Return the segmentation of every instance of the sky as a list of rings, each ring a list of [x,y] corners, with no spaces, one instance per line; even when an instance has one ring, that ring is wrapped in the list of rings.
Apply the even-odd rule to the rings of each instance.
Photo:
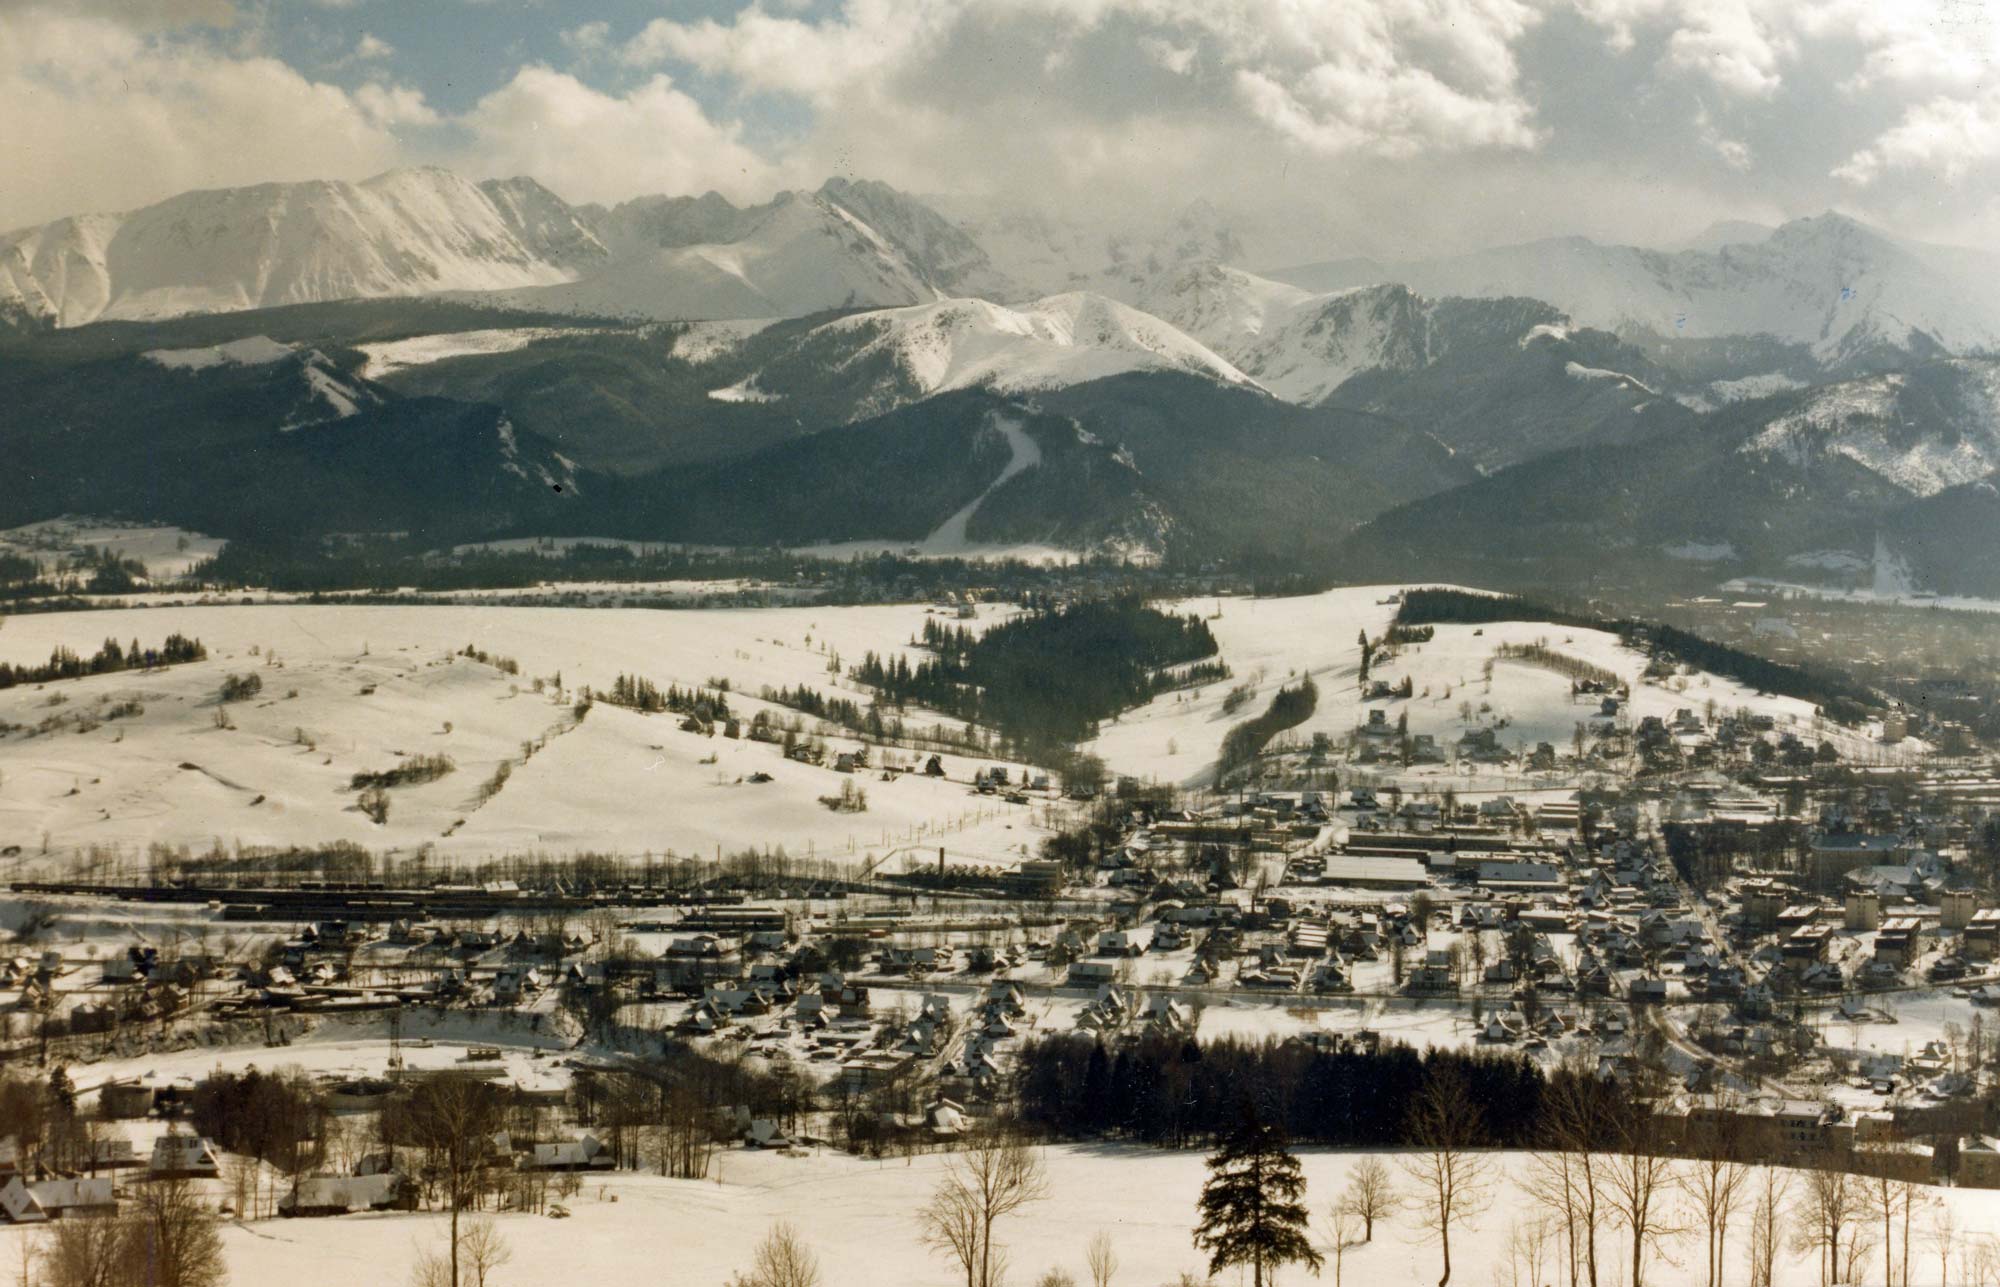
[[[442,164],[473,178],[528,174],[574,202],[715,190],[742,203],[838,175],[875,178],[976,211],[1038,210],[1101,227],[1150,222],[1199,200],[1217,207],[1261,263],[1448,253],[1555,235],[1669,246],[1722,219],[1772,223],[1836,208],[1904,237],[1981,246],[2000,240],[2000,4],[1979,0],[750,0],[0,0],[0,228],[146,204],[189,189],[308,179],[358,179],[399,165]]]

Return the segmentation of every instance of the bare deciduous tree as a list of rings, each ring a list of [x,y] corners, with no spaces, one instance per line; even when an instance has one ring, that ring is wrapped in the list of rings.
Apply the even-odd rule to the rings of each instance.
[[[1348,1203],[1342,1202],[1331,1208],[1328,1214],[1329,1239],[1332,1245],[1332,1259],[1335,1269],[1334,1287],[1341,1287],[1344,1255],[1346,1247],[1354,1242],[1357,1229],[1363,1222],[1360,1216]]]
[[[156,1181],[140,1186],[122,1222],[125,1226],[125,1263],[150,1287],[218,1287],[227,1277],[215,1218],[192,1183],[184,1179]]]
[[[490,1217],[467,1221],[461,1230],[459,1242],[459,1259],[467,1287],[488,1287],[489,1275],[512,1260],[512,1250]]]
[[[1491,1161],[1480,1149],[1486,1142],[1483,1117],[1458,1071],[1448,1066],[1435,1067],[1411,1109],[1410,1129],[1417,1151],[1404,1155],[1400,1164],[1418,1190],[1411,1205],[1426,1236],[1439,1243],[1443,1257],[1439,1287],[1446,1287],[1451,1277],[1450,1237],[1453,1230],[1474,1220],[1488,1205]]]
[[[1778,1256],[1785,1240],[1790,1179],[1787,1173],[1769,1166],[1760,1167],[1751,1195],[1749,1249],[1750,1287],[1773,1287]]]
[[[115,1219],[66,1219],[54,1222],[34,1258],[41,1266],[40,1282],[46,1287],[118,1287],[123,1266],[123,1222]],[[30,1262],[23,1265],[22,1287],[31,1283]],[[25,1258],[32,1243],[25,1235],[22,1240]]]
[[[1560,1220],[1571,1287],[1597,1287],[1600,1278],[1596,1232],[1606,1223],[1606,1164],[1594,1151],[1610,1133],[1614,1110],[1611,1095],[1592,1067],[1574,1060],[1551,1078],[1544,1104],[1541,1127],[1553,1151],[1533,1153],[1523,1181],[1526,1192]]]
[[[1939,1202],[1933,1207],[1927,1238],[1929,1244],[1938,1254],[1940,1272],[1939,1287],[1950,1287],[1950,1275],[1951,1257],[1958,1240],[1958,1229],[1954,1213],[1948,1202]]]
[[[1807,1169],[1801,1196],[1803,1207],[1796,1236],[1801,1249],[1818,1255],[1823,1283],[1840,1282],[1844,1257],[1861,1249],[1864,1202],[1860,1182],[1849,1173],[1828,1168]]]
[[[1689,1143],[1694,1160],[1683,1167],[1677,1183],[1705,1236],[1707,1287],[1721,1287],[1725,1265],[1728,1229],[1731,1218],[1742,1206],[1750,1173],[1750,1167],[1739,1159],[1734,1134],[1720,1124],[1720,1119],[1694,1128]]]
[[[957,1261],[965,1269],[968,1287],[997,1287],[1004,1262],[993,1239],[996,1222],[1046,1195],[1045,1169],[1037,1155],[1003,1123],[975,1138],[967,1149],[953,1156],[932,1199],[919,1215],[925,1244]]]
[[[1673,1165],[1656,1133],[1654,1116],[1644,1111],[1628,1114],[1618,1134],[1619,1150],[1607,1160],[1605,1193],[1606,1203],[1616,1224],[1626,1230],[1629,1236],[1629,1287],[1644,1287],[1644,1271],[1648,1255],[1657,1250],[1661,1241],[1680,1232],[1671,1222],[1669,1196],[1673,1183]]]
[[[1372,1242],[1374,1225],[1379,1220],[1385,1220],[1400,1204],[1388,1166],[1380,1156],[1369,1153],[1354,1168],[1340,1203],[1359,1219],[1363,1228],[1363,1240]]]
[[[1086,1246],[1086,1264],[1094,1287],[1108,1287],[1120,1264],[1108,1232],[1098,1231]]]
[[[772,1226],[755,1250],[752,1268],[748,1276],[739,1280],[741,1287],[818,1287],[822,1279],[817,1257],[806,1244],[794,1226],[787,1222],[778,1222]]]

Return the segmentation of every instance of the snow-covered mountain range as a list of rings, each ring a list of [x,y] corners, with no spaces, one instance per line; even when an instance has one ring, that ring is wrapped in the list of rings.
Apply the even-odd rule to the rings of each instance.
[[[145,494],[120,454],[168,421],[188,425],[185,508],[213,530],[244,529],[234,452],[291,463],[290,498],[323,498],[324,522],[396,530],[443,506],[468,531],[559,517],[583,483],[639,533],[715,541],[894,536],[979,504],[992,532],[1104,538],[1100,510],[1225,551],[1260,547],[1309,527],[1329,544],[1362,522],[1383,560],[1513,533],[1510,559],[1641,525],[1655,544],[1715,538],[1753,560],[1874,542],[1873,524],[1913,504],[1956,514],[2000,466],[2000,255],[1905,242],[1833,213],[1772,227],[1721,223],[1667,250],[1568,238],[1395,264],[1351,260],[1259,273],[1224,217],[1201,202],[1118,233],[1056,215],[1023,216],[843,178],[743,207],[713,193],[575,206],[526,177],[476,183],[427,167],[356,182],[304,182],[185,194],[133,212],[76,216],[0,235],[0,345],[43,345],[44,365],[0,363],[0,389],[21,412],[10,442],[53,479],[87,434],[115,464],[68,478],[80,496]],[[827,520],[775,526],[754,512],[769,481],[836,478]],[[1038,462],[1006,478],[983,425],[999,412],[1041,415]],[[1685,516],[1727,491],[1742,522],[1719,535]],[[884,485],[910,493],[909,522],[869,529]],[[412,463],[484,481],[471,497],[420,485]],[[0,494],[30,519],[51,499]]]
[[[1671,252],[1565,238],[1408,263],[1343,260],[1261,276],[1242,269],[1243,246],[1216,210],[1199,202],[1143,231],[1109,234],[1045,215],[999,215],[947,199],[920,200],[877,182],[833,179],[814,192],[786,192],[763,204],[740,208],[718,195],[644,197],[612,207],[570,205],[529,178],[469,182],[441,168],[395,170],[364,182],[307,182],[188,193],[127,214],[80,215],[0,236],[0,314],[61,326],[352,298],[469,293],[523,309],[666,320],[777,318],[971,298],[1008,306],[1084,290],[1151,313],[1287,400],[1321,401],[1359,372],[1423,365],[1421,312],[1439,299],[1519,297],[1547,302],[1571,324],[1667,341],[1753,335],[1804,348],[1827,371],[1867,364],[1884,353],[1922,357],[2000,350],[2000,297],[1984,287],[2000,270],[2000,255],[1906,243],[1832,213],[1779,226],[1718,225]],[[1774,372],[1730,371],[1731,379],[1774,379]]]
[[[603,246],[559,199],[526,179],[472,184],[443,169],[396,170],[361,183],[309,182],[188,193],[128,214],[74,217],[0,237],[0,306],[67,327],[105,319],[142,319],[348,298],[426,294],[457,290],[491,291],[563,282],[606,256]]]
[[[1323,291],[1393,279],[1430,295],[1485,297],[1522,296],[1546,300],[1585,326],[1687,340],[1759,335],[1807,347],[1829,369],[1889,350],[1921,356],[2000,349],[2000,298],[1987,286],[2000,272],[2000,254],[1901,241],[1839,214],[1828,213],[1765,230],[1743,225],[1720,225],[1685,250],[1661,251],[1567,237],[1436,259],[1386,263],[1358,259],[1307,266],[1274,274],[1289,283]]]

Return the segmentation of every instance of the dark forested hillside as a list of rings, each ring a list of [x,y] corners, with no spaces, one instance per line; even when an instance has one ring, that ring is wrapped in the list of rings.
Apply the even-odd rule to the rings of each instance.
[[[929,631],[924,641],[936,655],[913,666],[905,659],[884,660],[871,652],[853,672],[896,704],[915,704],[993,727],[1026,746],[1056,747],[1088,738],[1096,722],[1190,680],[1190,674],[1169,669],[1215,657],[1219,647],[1205,623],[1196,617],[1171,617],[1132,599],[1090,601],[1031,613],[996,626],[976,638],[967,632]],[[1218,679],[1226,672],[1214,664],[1199,677]]]

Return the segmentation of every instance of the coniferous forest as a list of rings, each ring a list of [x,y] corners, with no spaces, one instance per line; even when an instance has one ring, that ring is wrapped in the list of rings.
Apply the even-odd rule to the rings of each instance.
[[[1134,597],[1090,601],[1033,611],[973,636],[972,632],[927,621],[920,643],[935,655],[917,664],[868,653],[853,675],[897,704],[914,704],[995,728],[1023,747],[1054,747],[1089,739],[1097,722],[1173,688],[1225,678],[1228,670],[1213,659],[1219,648],[1207,625],[1196,616],[1169,616]]]
[[[1319,1049],[1303,1043],[1249,1042],[1152,1035],[1112,1052],[1088,1034],[1064,1034],[1025,1042],[1020,1054],[1018,1084],[1022,1120],[1055,1138],[1117,1139],[1174,1148],[1201,1147],[1227,1134],[1241,1118],[1246,1095],[1260,1115],[1277,1122],[1296,1143],[1349,1147],[1386,1147],[1412,1143],[1411,1110],[1429,1081],[1450,1066],[1483,1110],[1485,1136],[1496,1147],[1535,1147],[1550,1079],[1576,1075],[1562,1068],[1547,1074],[1533,1062],[1511,1054],[1475,1054],[1433,1049],[1423,1053],[1400,1043],[1386,1043],[1377,1050]]]

